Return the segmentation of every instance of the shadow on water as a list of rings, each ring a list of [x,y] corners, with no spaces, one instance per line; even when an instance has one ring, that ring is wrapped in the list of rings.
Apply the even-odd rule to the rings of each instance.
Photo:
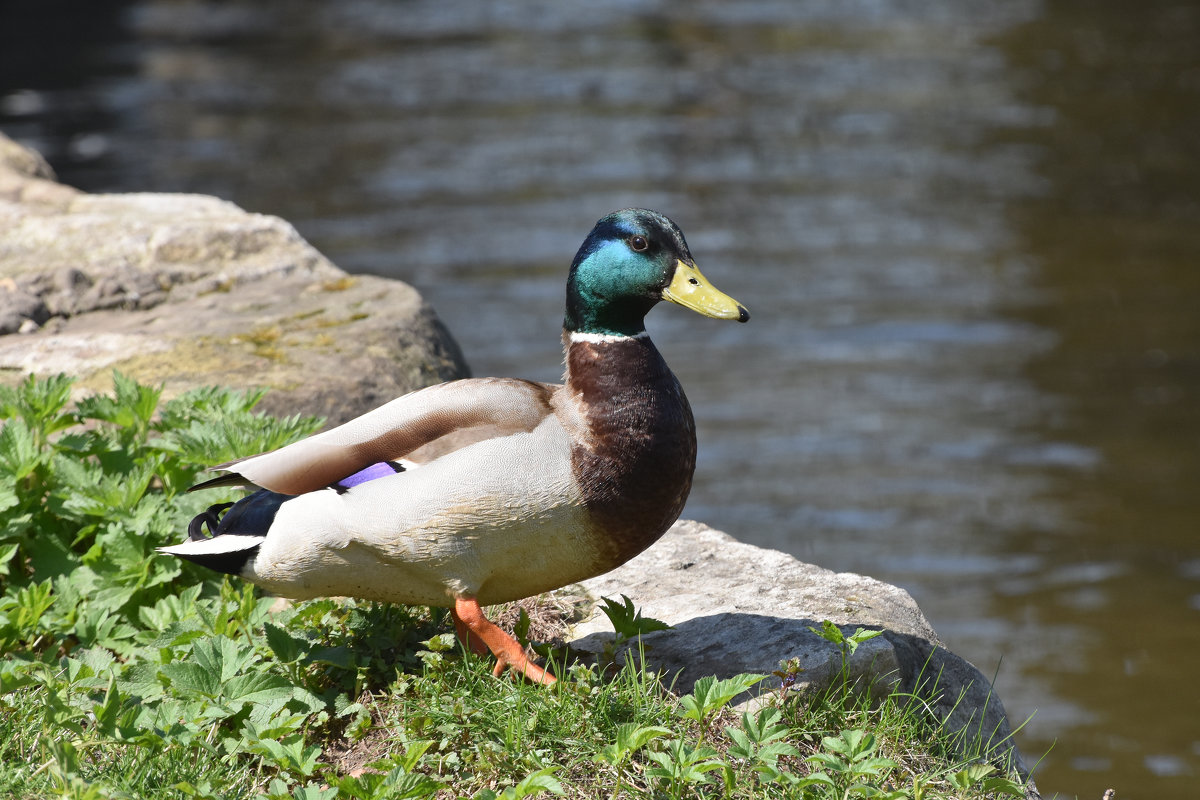
[[[1038,710],[1018,741],[1033,761],[1057,738],[1037,777],[1046,793],[1187,798],[1200,763],[1199,700],[1189,677],[1199,651],[1200,559],[1195,533],[1200,455],[1200,288],[1197,189],[1200,184],[1200,12],[1185,3],[990,2],[629,2],[620,4],[489,2],[140,2],[87,4],[87,15],[67,14],[70,3],[21,1],[0,12],[0,127],[46,153],[64,180],[92,191],[201,191],[287,218],[343,268],[398,276],[423,290],[455,333],[476,373],[557,379],[563,271],[595,218],[624,204],[657,207],[680,222],[707,275],[752,310],[752,325],[726,326],[666,308],[651,314],[650,329],[687,390],[700,425],[701,455],[687,516],[830,568],[862,572],[909,588],[949,646],[991,675],[1016,721]]]
[[[1101,454],[1096,468],[1059,477],[1047,492],[1069,521],[1058,530],[1015,533],[1006,544],[1011,551],[1043,554],[1043,569],[1013,580],[997,598],[992,613],[1033,625],[1075,631],[1064,651],[1026,667],[1029,675],[1084,712],[1063,728],[1054,754],[1059,785],[1097,797],[1109,782],[1135,796],[1189,797],[1200,769],[1200,694],[1180,681],[1200,651],[1200,501],[1200,214],[1200,6],[1162,1],[1139,5],[1136,13],[1123,3],[1051,0],[1041,18],[1000,37],[1023,101],[1047,111],[1048,125],[1011,131],[1011,139],[1034,149],[1042,190],[1009,205],[1008,215],[1036,269],[1033,282],[1042,299],[1020,316],[1057,333],[1057,344],[1027,365],[1031,381],[1064,404],[1042,420],[1043,430]]]

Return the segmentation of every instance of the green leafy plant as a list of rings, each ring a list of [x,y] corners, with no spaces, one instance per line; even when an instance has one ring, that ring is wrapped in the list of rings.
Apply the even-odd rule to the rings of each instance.
[[[490,790],[485,789],[475,795],[475,800],[522,800],[527,797],[532,797],[545,792],[557,795],[564,794],[561,783],[554,775],[558,768],[549,767],[530,774],[515,785],[507,788],[498,794]]]
[[[444,788],[444,783],[414,770],[433,741],[421,741],[412,743],[399,761],[387,772],[370,772],[359,775],[334,777],[330,780],[337,790],[337,796],[343,796],[358,800],[407,800],[411,798],[431,797]]]
[[[617,729],[615,742],[603,746],[596,759],[612,766],[616,773],[616,778],[611,798],[616,799],[623,787],[623,768],[630,757],[655,739],[670,735],[672,730],[663,726],[645,726],[632,722],[621,724]]]
[[[280,674],[256,667],[261,648],[253,637],[270,603],[245,586],[235,591],[224,580],[155,554],[154,547],[179,540],[181,525],[211,500],[182,493],[206,464],[244,445],[252,452],[280,445],[314,430],[320,420],[309,418],[274,419],[252,412],[262,394],[210,389],[194,391],[160,404],[160,391],[114,373],[113,393],[88,396],[71,405],[73,381],[68,377],[29,378],[14,387],[0,387],[0,561],[4,582],[0,598],[0,650],[6,654],[0,673],[0,705],[50,729],[73,732],[77,739],[47,750],[36,736],[18,736],[12,744],[22,755],[41,751],[46,760],[26,777],[52,777],[59,796],[117,795],[86,778],[90,760],[76,757],[100,739],[148,746],[147,754],[169,743],[190,741],[217,722],[248,731],[289,704],[298,709],[325,705]],[[313,752],[285,739],[278,754],[296,772],[311,771]],[[268,747],[262,737],[216,747],[245,753]],[[189,588],[178,592],[174,584],[186,571]]]
[[[655,763],[646,770],[648,778],[660,780],[665,786],[671,798],[682,798],[689,784],[704,784],[709,782],[709,773],[726,769],[725,763],[719,758],[717,750],[702,744],[693,745],[680,738],[667,740],[663,750],[648,753],[649,758]]]
[[[711,718],[721,711],[733,698],[747,691],[764,679],[766,675],[748,674],[740,674],[730,678],[719,680],[713,676],[706,676],[696,681],[691,693],[680,698],[680,714],[683,718],[694,720],[700,724],[702,735],[708,730]]]
[[[802,782],[806,785],[819,786],[828,790],[828,796],[832,798],[870,797],[875,798],[899,798],[905,795],[900,791],[883,791],[878,785],[888,773],[898,766],[896,762],[877,755],[878,743],[875,736],[862,730],[846,730],[835,736],[823,737],[824,750],[809,756],[808,761],[819,768]]]
[[[977,762],[968,765],[962,769],[951,772],[948,777],[957,790],[968,796],[985,796],[989,795],[1023,797],[1024,791],[1018,782],[1009,777],[998,774],[997,768],[992,764]]]
[[[861,644],[882,634],[881,630],[868,630],[860,627],[855,630],[853,634],[846,636],[840,628],[830,620],[823,620],[821,628],[808,627],[810,631],[822,638],[838,646],[846,660],[853,655]]]
[[[16,387],[0,387],[0,412],[5,418],[0,438],[0,554],[5,580],[0,627],[0,650],[45,652],[53,648],[100,645],[123,653],[131,648],[139,611],[172,593],[171,583],[186,569],[175,560],[156,557],[153,548],[179,539],[179,524],[212,500],[182,494],[200,470],[216,456],[241,454],[275,446],[313,431],[320,420],[308,418],[273,419],[251,411],[263,394],[208,389],[191,392],[164,403],[156,417],[161,392],[115,373],[113,394],[88,396],[70,407],[71,379],[59,375],[42,381],[31,377]],[[194,570],[188,576],[214,592],[219,581]]]
[[[602,598],[603,605],[601,609],[613,626],[618,642],[635,638],[644,634],[656,631],[669,630],[671,626],[660,620],[642,616],[640,609],[636,609],[631,599],[625,595],[621,595],[622,602],[618,603],[610,598]]]
[[[621,603],[608,598],[602,598],[600,609],[609,620],[613,627],[615,635],[611,641],[606,642],[598,660],[604,668],[611,668],[615,664],[618,651],[632,640],[639,639],[637,646],[641,648],[640,636],[647,633],[671,629],[670,625],[658,619],[642,616],[641,612],[627,595],[621,595]]]
[[[779,769],[779,759],[785,757],[799,757],[800,751],[786,740],[793,734],[791,728],[781,722],[782,715],[779,709],[774,707],[765,707],[752,714],[746,712],[742,714],[740,728],[726,727],[725,731],[731,743],[728,755],[745,761],[761,783],[789,783],[789,775]]]
[[[848,636],[835,624],[829,620],[823,620],[821,628],[809,627],[810,631],[839,647],[839,662],[838,681],[830,683],[829,691],[836,692],[851,686],[850,673],[850,664],[852,656],[863,643],[881,635],[883,631],[877,630],[868,630],[860,627]]]

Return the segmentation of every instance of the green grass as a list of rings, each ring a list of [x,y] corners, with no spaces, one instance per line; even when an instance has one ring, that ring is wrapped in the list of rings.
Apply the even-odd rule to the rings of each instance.
[[[961,798],[1022,796],[1022,787],[988,764],[956,753],[954,740],[925,714],[921,698],[895,694],[877,702],[842,681],[817,694],[778,689],[753,711],[734,711],[729,703],[762,676],[704,679],[682,698],[633,661],[590,663],[553,650],[559,683],[550,689],[490,675],[490,663],[462,652],[443,610],[322,599],[282,608],[250,587],[152,553],[155,546],[176,541],[190,516],[215,499],[183,493],[203,465],[279,446],[316,428],[316,419],[275,420],[252,412],[259,396],[206,388],[162,404],[157,391],[116,375],[113,394],[70,403],[71,380],[58,377],[0,391],[0,654],[0,796],[19,798],[247,798],[518,798],[542,794],[586,798]],[[626,602],[605,604],[618,636],[630,639],[657,626]],[[841,638],[835,626],[821,630],[849,653],[868,633]],[[519,633],[529,632],[528,616],[509,610]]]

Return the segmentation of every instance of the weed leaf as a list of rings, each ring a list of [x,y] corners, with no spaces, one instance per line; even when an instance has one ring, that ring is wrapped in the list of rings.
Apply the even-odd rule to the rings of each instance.
[[[640,610],[635,608],[632,600],[628,596],[621,594],[622,602],[618,603],[610,598],[602,598],[603,605],[601,609],[611,622],[617,635],[618,640],[625,639],[631,639],[643,634],[663,630],[669,630],[671,626],[660,620],[642,617]]]
[[[731,700],[738,695],[748,690],[764,679],[766,675],[750,674],[740,674],[727,679],[719,680],[711,675],[695,681],[692,693],[681,698],[680,703],[683,709],[681,715],[685,718],[701,721],[720,710]]]

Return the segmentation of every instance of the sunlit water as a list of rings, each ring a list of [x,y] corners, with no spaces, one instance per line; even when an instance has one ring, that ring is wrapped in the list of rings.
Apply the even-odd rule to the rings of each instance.
[[[1182,3],[829,0],[818,2],[435,3],[170,3],[165,0],[90,10],[70,25],[28,14],[0,28],[0,122],[8,134],[44,150],[65,180],[92,190],[199,191],[287,218],[340,266],[409,280],[433,302],[479,373],[558,379],[564,269],[596,217],[626,204],[657,208],[680,222],[706,275],[752,310],[750,325],[720,324],[669,306],[653,311],[649,328],[688,391],[700,426],[701,455],[687,516],[824,566],[869,574],[907,587],[948,644],[995,679],[1015,722],[1037,712],[1018,739],[1031,761],[1053,746],[1035,775],[1046,795],[1191,798],[1200,761],[1200,696],[1193,679],[1200,650],[1200,501],[1200,206],[1200,11]]]

